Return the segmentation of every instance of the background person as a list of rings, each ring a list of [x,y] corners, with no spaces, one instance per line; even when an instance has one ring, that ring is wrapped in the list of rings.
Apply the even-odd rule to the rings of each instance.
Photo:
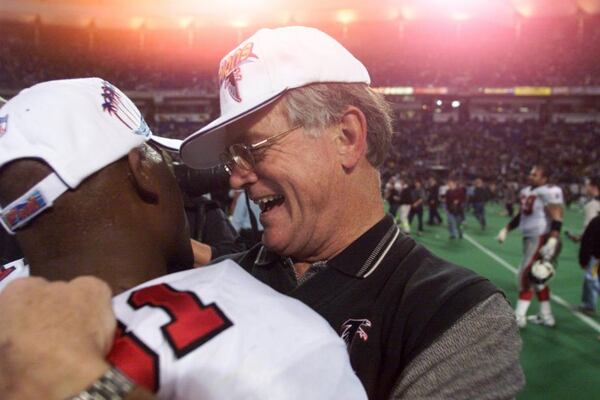
[[[562,206],[563,202],[562,190],[557,186],[549,184],[549,174],[546,166],[536,165],[531,170],[529,177],[529,185],[522,189],[520,193],[521,208],[519,213],[500,231],[497,237],[499,242],[503,243],[508,232],[518,227],[523,236],[523,256],[518,275],[519,294],[515,312],[517,323],[520,328],[525,328],[528,320],[547,327],[555,327],[555,319],[551,309],[550,300],[550,290],[547,283],[537,280],[532,274],[532,267],[536,261],[543,260],[554,263],[560,251],[560,234],[563,212]],[[534,290],[540,304],[540,310],[538,314],[528,318],[527,314]]]

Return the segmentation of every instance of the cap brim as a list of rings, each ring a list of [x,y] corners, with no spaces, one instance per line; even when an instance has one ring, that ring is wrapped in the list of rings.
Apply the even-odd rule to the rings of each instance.
[[[183,140],[169,138],[152,135],[150,138],[150,140],[166,150],[173,152],[179,152],[182,144]]]
[[[220,164],[220,154],[224,151],[226,144],[225,135],[227,126],[272,103],[282,96],[285,90],[254,106],[233,115],[223,115],[183,140],[180,151],[181,158],[185,164],[192,168],[199,169],[204,169],[213,167]]]

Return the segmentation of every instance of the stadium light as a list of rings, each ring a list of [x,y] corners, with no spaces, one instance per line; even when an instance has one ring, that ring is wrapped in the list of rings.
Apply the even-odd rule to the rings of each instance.
[[[249,26],[249,22],[247,18],[243,17],[240,17],[231,21],[230,22],[230,23],[232,27],[240,29],[245,28]]]
[[[400,13],[405,20],[412,20],[416,19],[416,11],[413,7],[407,6],[403,6]]]
[[[589,14],[596,14],[600,13],[600,0],[578,0],[577,3],[580,9]]]
[[[347,9],[343,9],[336,12],[336,20],[344,25],[347,25],[357,20],[357,15],[355,11],[353,10]]]
[[[129,23],[128,24],[131,29],[138,29],[145,25],[145,19],[144,17],[136,16],[129,19]]]
[[[178,26],[183,29],[186,29],[193,26],[194,22],[194,17],[189,16],[187,17],[182,17],[178,19]]]
[[[516,10],[521,16],[526,17],[531,17],[533,14],[533,5],[530,3],[526,1],[515,1],[513,3]]]
[[[464,21],[469,19],[470,17],[470,15],[469,14],[464,12],[457,11],[451,13],[451,18],[456,21]]]

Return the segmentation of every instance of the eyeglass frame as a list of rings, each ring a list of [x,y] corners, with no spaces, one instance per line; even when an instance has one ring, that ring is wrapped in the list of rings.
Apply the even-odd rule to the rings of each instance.
[[[230,175],[232,174],[234,165],[244,170],[249,171],[253,170],[256,166],[256,161],[254,156],[254,152],[263,148],[270,146],[290,133],[302,127],[304,125],[300,124],[280,133],[278,133],[270,137],[249,145],[241,143],[235,143],[229,146],[219,155],[224,169]],[[249,160],[245,159],[240,155],[233,152],[231,149],[237,146],[248,154]],[[248,168],[241,164],[244,161],[250,164]],[[238,163],[237,159],[242,159],[242,161]]]

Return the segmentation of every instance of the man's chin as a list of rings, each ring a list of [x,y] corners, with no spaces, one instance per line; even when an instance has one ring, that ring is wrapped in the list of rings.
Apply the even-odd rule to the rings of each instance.
[[[286,250],[290,247],[287,240],[283,237],[282,232],[273,230],[275,229],[266,228],[262,235],[262,242],[265,247],[269,250],[278,254],[282,256],[286,256]]]

